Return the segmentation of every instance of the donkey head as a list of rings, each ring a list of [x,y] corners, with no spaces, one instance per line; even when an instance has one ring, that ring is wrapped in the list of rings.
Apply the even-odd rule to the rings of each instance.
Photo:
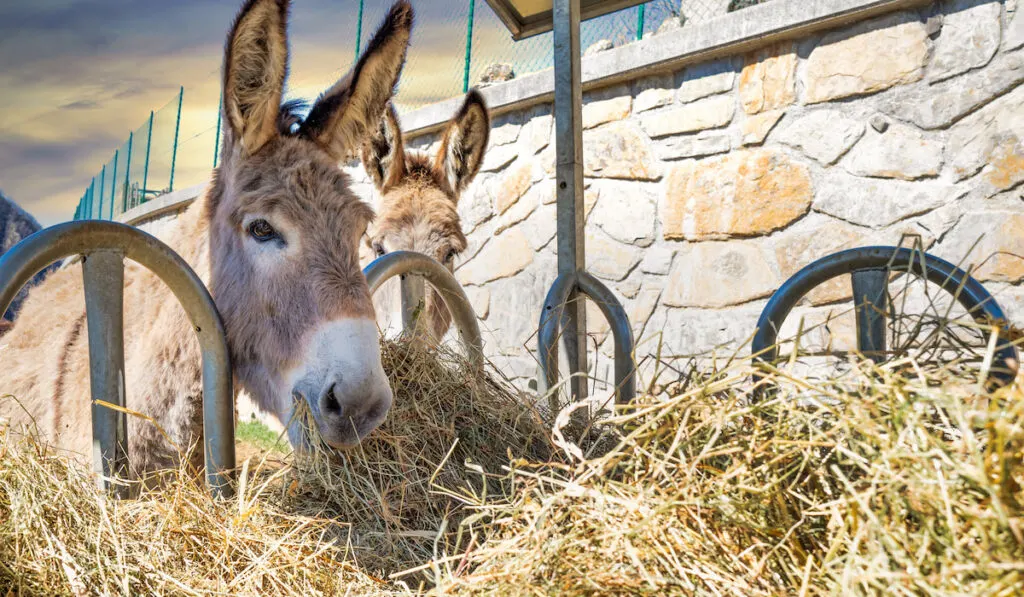
[[[457,209],[458,198],[479,171],[488,141],[490,125],[488,111],[481,95],[475,89],[468,94],[459,110],[447,125],[437,155],[433,158],[418,152],[406,151],[395,110],[390,105],[372,136],[362,147],[362,162],[382,197],[379,220],[367,241],[379,257],[390,251],[415,251],[432,257],[453,271],[456,258],[467,246]],[[449,327],[451,317],[439,295],[431,290],[425,299],[431,334],[438,340]]]
[[[333,447],[353,446],[383,420],[392,402],[392,393],[381,364],[379,339],[369,289],[359,266],[358,244],[373,216],[373,211],[350,191],[350,181],[337,164],[354,154],[382,117],[403,66],[414,14],[405,0],[395,4],[354,68],[321,96],[303,121],[281,105],[288,63],[286,32],[288,0],[248,0],[237,18],[227,42],[223,74],[224,141],[208,202],[210,237],[211,288],[225,321],[236,377],[259,405],[289,423],[289,438],[298,448],[307,444],[300,420],[294,420],[295,406],[304,401],[322,438]]]

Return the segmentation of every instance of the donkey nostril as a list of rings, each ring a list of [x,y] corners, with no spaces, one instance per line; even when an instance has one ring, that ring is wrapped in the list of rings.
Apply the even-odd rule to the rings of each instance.
[[[323,401],[323,409],[327,414],[340,415],[342,410],[341,406],[337,398],[335,390],[336,390],[336,384],[332,384],[325,395]]]

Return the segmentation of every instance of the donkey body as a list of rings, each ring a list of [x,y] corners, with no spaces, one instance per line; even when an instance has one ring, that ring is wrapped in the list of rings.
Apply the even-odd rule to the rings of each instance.
[[[488,109],[480,93],[473,89],[466,97],[461,107],[446,126],[438,152],[432,157],[422,152],[406,150],[395,110],[390,105],[375,133],[363,146],[362,159],[365,168],[381,196],[379,215],[368,241],[376,256],[399,250],[419,252],[431,256],[453,272],[456,258],[468,246],[457,209],[459,197],[477,174],[482,164],[488,141],[490,125]],[[450,326],[451,316],[440,295],[430,288],[425,299],[423,322],[418,331],[434,342],[441,340]]]
[[[393,395],[380,362],[380,346],[370,294],[358,264],[358,245],[374,213],[349,191],[349,179],[336,164],[356,152],[382,116],[404,64],[412,23],[412,8],[404,1],[396,3],[352,71],[323,94],[303,122],[282,105],[288,58],[286,35],[288,0],[248,0],[240,11],[227,41],[223,78],[224,139],[221,162],[208,189],[163,236],[207,284],[224,319],[237,388],[244,389],[261,409],[272,412],[287,425],[291,442],[301,448],[311,438],[293,415],[297,405],[305,404],[322,441],[343,448],[356,443],[383,420]],[[145,472],[177,464],[181,451],[202,441],[201,371],[198,342],[183,309],[157,277],[135,263],[125,264],[125,390],[127,408],[143,415],[129,417],[129,454],[134,471]],[[88,346],[80,265],[57,271],[31,292],[13,329],[3,339],[0,391],[17,399],[0,401],[0,415],[19,423],[31,421],[58,446],[85,455],[92,453]],[[202,463],[202,450],[192,451],[194,464]]]

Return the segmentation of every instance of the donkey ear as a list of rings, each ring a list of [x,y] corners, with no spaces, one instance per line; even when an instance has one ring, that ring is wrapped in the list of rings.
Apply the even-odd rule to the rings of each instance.
[[[362,150],[362,161],[366,171],[377,187],[382,192],[388,187],[398,182],[405,173],[405,162],[404,145],[397,115],[393,106],[390,102],[375,131],[364,144]]]
[[[226,46],[223,73],[224,113],[232,142],[241,143],[243,151],[250,155],[256,152],[277,134],[277,120],[287,72],[288,54],[286,31],[289,0],[248,0],[237,16]]]
[[[476,89],[469,91],[461,108],[448,124],[444,133],[440,149],[435,160],[435,168],[442,173],[452,189],[458,194],[467,187],[480,169],[488,142],[490,125],[488,110],[481,94]]]
[[[413,22],[413,10],[406,0],[395,3],[353,69],[320,97],[312,108],[300,129],[300,134],[316,142],[338,161],[346,160],[357,152],[364,139],[375,129],[383,114],[386,105],[392,96],[405,60]]]

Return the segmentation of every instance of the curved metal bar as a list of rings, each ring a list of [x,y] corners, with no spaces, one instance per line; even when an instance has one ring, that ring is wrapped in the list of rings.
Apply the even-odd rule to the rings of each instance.
[[[188,264],[169,247],[154,237],[130,226],[114,222],[96,221],[76,221],[57,225],[38,232],[26,238],[0,258],[0,306],[6,307],[24,284],[36,273],[51,263],[69,256],[81,254],[85,256],[103,251],[115,251],[149,269],[167,285],[184,309],[194,327],[201,347],[202,364],[206,479],[214,495],[228,498],[233,492],[231,481],[235,464],[234,427],[234,411],[230,357],[223,324],[209,291]]]
[[[393,277],[411,273],[421,275],[430,282],[442,297],[452,315],[462,341],[468,350],[471,363],[479,369],[483,369],[483,345],[477,317],[464,291],[452,274],[442,265],[435,260],[423,254],[409,251],[397,251],[383,255],[365,267],[363,271],[368,283],[371,294],[375,293],[383,283]]]
[[[550,288],[543,305],[538,326],[538,360],[540,369],[539,384],[539,390],[542,395],[547,393],[558,384],[558,345],[560,326],[565,305],[572,292],[576,287],[576,273],[572,272],[559,275]],[[557,398],[552,396],[552,405],[557,408]]]
[[[538,336],[538,359],[540,366],[540,390],[545,393],[558,384],[558,336],[565,304],[575,289],[595,302],[611,326],[615,348],[615,381],[617,404],[630,403],[635,397],[635,363],[633,359],[633,336],[628,317],[622,305],[607,286],[585,271],[579,271],[572,274],[561,274],[553,283],[545,300],[540,318]]]
[[[786,281],[772,296],[759,318],[751,347],[755,361],[770,362],[778,358],[777,342],[779,330],[792,309],[806,294],[819,285],[835,277],[861,270],[903,268],[937,285],[955,298],[976,321],[1006,322],[1006,317],[997,302],[979,282],[949,262],[922,252],[903,247],[873,246],[846,250],[822,258],[803,268]],[[1001,384],[1011,383],[1017,372],[1017,352],[1004,326],[1000,334],[991,375]],[[917,261],[921,261],[921,272],[914,267]]]

